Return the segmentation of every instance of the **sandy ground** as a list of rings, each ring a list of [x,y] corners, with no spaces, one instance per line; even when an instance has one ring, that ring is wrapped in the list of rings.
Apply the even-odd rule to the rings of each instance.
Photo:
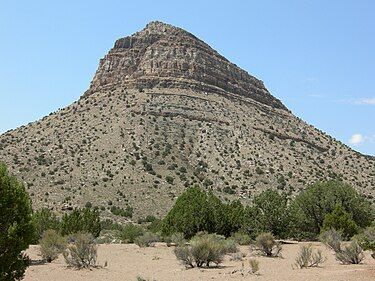
[[[26,270],[25,280],[57,281],[92,280],[109,280],[134,281],[141,277],[146,280],[181,280],[185,281],[206,280],[252,280],[261,281],[265,280],[312,281],[321,281],[325,280],[334,281],[366,281],[375,280],[375,262],[366,251],[366,259],[362,265],[341,265],[335,259],[332,253],[319,243],[312,243],[315,247],[321,249],[327,260],[320,268],[293,269],[293,264],[301,243],[283,246],[283,258],[276,258],[256,257],[260,263],[260,275],[247,274],[249,267],[248,258],[255,258],[249,254],[249,247],[241,247],[241,251],[245,253],[243,274],[241,273],[242,261],[231,261],[227,256],[220,268],[196,269],[187,269],[177,261],[173,253],[173,248],[161,243],[154,247],[142,248],[132,244],[108,245],[98,245],[98,263],[102,266],[107,260],[108,266],[95,268],[91,270],[75,270],[66,267],[63,256],[49,264],[32,265]],[[36,260],[40,259],[38,252],[38,246],[31,246],[27,251],[31,259]]]

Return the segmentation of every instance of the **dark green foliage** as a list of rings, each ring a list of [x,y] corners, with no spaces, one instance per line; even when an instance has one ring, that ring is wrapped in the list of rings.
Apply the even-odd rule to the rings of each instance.
[[[58,232],[60,231],[60,225],[59,221],[57,217],[52,211],[47,208],[43,208],[38,210],[33,214],[33,220],[36,227],[36,233],[37,235],[35,243],[36,242],[40,239],[41,239],[45,231],[49,229],[52,229]]]
[[[353,235],[357,234],[359,229],[357,225],[353,220],[351,214],[347,213],[340,205],[337,205],[333,211],[325,216],[322,229],[324,231],[330,229],[335,229],[340,232],[343,238],[346,239],[350,239]]]
[[[333,211],[338,203],[347,213],[351,214],[354,221],[359,227],[365,227],[370,225],[374,217],[374,211],[368,202],[353,188],[347,184],[339,181],[329,181],[327,182],[318,182],[299,194],[292,203],[290,208],[293,223],[291,234],[297,238],[301,238],[316,239],[321,230],[325,216]]]
[[[169,235],[176,232],[184,233],[185,237],[190,238],[200,231],[206,231],[210,233],[216,233],[222,235],[227,236],[241,228],[243,220],[244,210],[242,204],[238,201],[234,201],[227,205],[223,203],[211,192],[207,194],[198,187],[194,186],[187,189],[177,200],[175,204],[163,221],[162,231],[164,235]]]
[[[61,221],[61,234],[66,235],[81,232],[85,232],[89,233],[93,235],[93,237],[98,237],[100,233],[101,229],[100,217],[99,216],[99,211],[87,208],[77,209],[73,210],[71,214],[64,214]]]
[[[207,229],[208,214],[207,213],[207,195],[196,186],[188,188],[183,194],[181,194],[178,198],[176,202],[165,218],[164,220],[163,231],[164,234],[169,235],[175,232],[180,232],[184,233],[185,237],[189,238],[199,231],[203,231]]]
[[[144,229],[140,226],[129,223],[124,226],[122,231],[121,234],[121,240],[127,243],[134,243],[136,238],[140,237],[141,236],[145,233]]]
[[[270,232],[277,237],[284,238],[288,235],[289,218],[288,201],[286,195],[283,193],[279,193],[275,190],[269,189],[264,191],[254,198],[252,206],[247,207],[245,213],[245,219],[244,228],[254,239],[260,232]]]
[[[22,183],[15,178],[9,175],[5,165],[0,164],[0,280],[19,280],[23,277],[25,270],[28,265],[29,261],[28,257],[21,252],[29,247],[35,237],[35,228],[32,219],[32,211],[31,202]]]
[[[132,218],[133,214],[133,208],[129,206],[126,207],[126,209],[121,208],[116,206],[112,206],[110,210],[112,214],[119,216],[125,217]]]

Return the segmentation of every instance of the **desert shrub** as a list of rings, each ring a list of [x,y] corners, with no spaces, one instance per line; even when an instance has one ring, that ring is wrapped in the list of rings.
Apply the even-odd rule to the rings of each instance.
[[[355,241],[351,241],[348,245],[343,246],[339,252],[335,252],[336,259],[340,261],[343,264],[359,264],[363,261],[365,257],[363,251],[363,250],[359,244]]]
[[[282,248],[281,244],[276,241],[272,233],[262,233],[256,237],[255,246],[255,250],[259,251],[262,254],[268,257],[277,257],[281,256],[281,252]]]
[[[236,253],[240,250],[239,249],[237,242],[234,239],[230,238],[226,239],[225,238],[225,242],[224,244],[226,248],[225,251],[227,253]]]
[[[101,229],[101,224],[98,210],[86,208],[81,209],[77,209],[73,210],[70,214],[64,214],[61,221],[61,234],[65,236],[71,234],[81,232],[91,233],[94,237],[98,237],[100,233]]]
[[[263,232],[269,232],[278,237],[287,237],[289,230],[289,217],[288,202],[286,194],[277,192],[276,190],[269,189],[264,191],[254,198],[252,206],[248,206],[245,211],[245,218],[244,227],[254,239],[259,234]]]
[[[22,183],[15,178],[9,175],[5,165],[0,163],[0,250],[0,280],[21,280],[29,263],[29,258],[21,252],[28,248],[29,244],[35,239],[35,228],[32,219],[32,211],[31,202]]]
[[[172,244],[176,246],[182,246],[186,244],[186,241],[184,237],[183,233],[173,233],[167,240],[169,241],[166,241],[168,246],[171,246]]]
[[[372,256],[375,260],[375,227],[373,226],[371,227],[369,227],[363,230],[363,232],[353,237],[353,240],[357,241],[358,244],[365,250],[371,250],[372,252]]]
[[[97,247],[94,241],[93,236],[89,233],[81,233],[83,232],[75,234],[70,237],[71,242],[68,245],[66,249],[63,253],[66,262],[69,267],[73,267],[79,269],[92,267],[96,265],[97,255]]]
[[[190,246],[179,246],[175,248],[174,252],[177,258],[181,261],[187,266],[193,267],[195,266],[200,267],[205,266],[209,267],[211,262],[217,265],[221,263],[225,254],[226,254],[228,250],[228,246],[226,244],[225,238],[222,236],[214,234],[198,234],[190,240]]]
[[[350,239],[353,235],[357,234],[359,229],[357,225],[353,220],[351,215],[344,210],[340,205],[337,205],[334,210],[330,213],[326,214],[324,219],[323,224],[322,230],[335,229],[340,232],[343,238],[346,239]]]
[[[233,234],[232,234],[231,238],[235,240],[237,244],[242,245],[249,245],[251,241],[251,239],[249,235],[245,233],[241,232],[237,232]]]
[[[54,230],[57,232],[61,231],[60,230],[60,225],[59,221],[57,217],[52,211],[47,208],[43,208],[38,210],[33,214],[33,221],[35,225],[36,229],[36,235],[37,233],[36,241],[37,241],[42,238],[45,231],[50,229]]]
[[[139,236],[134,239],[134,243],[138,245],[140,247],[147,247],[154,246],[155,242],[161,241],[160,240],[159,236],[153,233],[149,232],[145,232],[143,235]]]
[[[260,268],[259,263],[259,261],[255,259],[250,259],[249,262],[250,269],[250,273],[255,274],[257,274],[258,273]]]
[[[42,257],[45,261],[50,262],[56,259],[60,253],[62,253],[65,249],[67,244],[66,239],[62,237],[59,233],[52,229],[45,231],[40,241],[40,252]]]
[[[315,252],[311,244],[307,244],[309,245],[303,245],[301,246],[297,257],[295,261],[297,267],[301,268],[316,267],[323,263],[325,260],[320,249]]]
[[[190,267],[193,268],[194,266],[194,260],[193,256],[191,252],[191,247],[186,245],[179,245],[179,246],[174,248],[174,253],[177,259],[183,263],[186,267]]]
[[[127,243],[134,243],[136,238],[141,236],[144,234],[144,230],[141,226],[132,224],[133,223],[129,223],[124,226],[122,231],[121,234],[121,240]]]
[[[335,252],[340,252],[341,250],[342,237],[341,237],[340,233],[333,229],[331,229],[321,233],[319,237],[319,240],[329,248]]]
[[[290,232],[297,238],[316,239],[321,230],[325,216],[333,211],[339,203],[343,209],[352,216],[353,221],[361,228],[369,226],[374,218],[374,210],[371,206],[368,200],[367,200],[348,184],[338,181],[329,181],[327,182],[318,182],[309,187],[305,190],[298,194],[291,204],[290,210],[292,231]]]

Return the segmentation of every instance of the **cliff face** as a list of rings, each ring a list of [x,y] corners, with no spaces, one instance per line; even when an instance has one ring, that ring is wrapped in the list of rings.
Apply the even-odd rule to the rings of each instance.
[[[118,40],[108,54],[103,58],[92,82],[89,92],[94,92],[104,87],[113,88],[122,85],[136,86],[144,88],[184,88],[219,93],[226,91],[232,94],[243,96],[276,108],[287,110],[283,104],[269,93],[262,82],[230,62],[205,43],[189,33],[179,28],[159,22],[151,22],[143,30],[132,35]]]
[[[110,207],[134,208],[134,218],[150,214],[161,216],[169,209],[178,195],[189,185],[198,184],[204,188],[211,189],[222,199],[239,199],[248,204],[251,195],[267,188],[277,188],[293,196],[317,180],[342,179],[373,200],[375,194],[375,160],[358,153],[294,116],[282,103],[271,95],[260,81],[231,63],[203,42],[184,30],[163,23],[152,22],[143,30],[132,35],[118,40],[115,45],[101,61],[90,87],[78,101],[37,121],[0,135],[0,160],[5,162],[16,176],[24,181],[31,196],[35,208],[46,206],[62,212],[69,206],[83,206],[88,202],[101,208],[103,217],[111,217]]]

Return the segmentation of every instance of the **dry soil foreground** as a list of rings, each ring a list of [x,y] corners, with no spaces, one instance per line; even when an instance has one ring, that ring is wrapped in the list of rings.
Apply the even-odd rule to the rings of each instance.
[[[313,243],[317,248],[321,249],[327,260],[320,268],[298,269],[291,268],[301,244],[283,245],[283,258],[274,258],[256,257],[260,263],[260,275],[248,274],[249,268],[248,258],[254,258],[250,255],[248,247],[241,247],[241,251],[246,254],[243,271],[241,261],[232,261],[227,257],[220,268],[198,269],[185,269],[176,259],[173,253],[173,248],[160,243],[150,248],[140,248],[136,245],[124,244],[98,245],[98,263],[103,266],[107,260],[108,265],[90,270],[75,270],[67,268],[62,257],[49,264],[32,265],[27,270],[24,280],[57,281],[94,280],[133,281],[140,277],[146,280],[182,280],[186,281],[193,280],[254,280],[258,281],[267,280],[310,281],[314,280],[321,281],[325,280],[334,281],[366,281],[375,280],[375,262],[366,251],[366,258],[363,265],[340,265],[335,259],[331,252],[319,243]],[[27,252],[34,261],[39,259],[38,246],[31,246]]]

